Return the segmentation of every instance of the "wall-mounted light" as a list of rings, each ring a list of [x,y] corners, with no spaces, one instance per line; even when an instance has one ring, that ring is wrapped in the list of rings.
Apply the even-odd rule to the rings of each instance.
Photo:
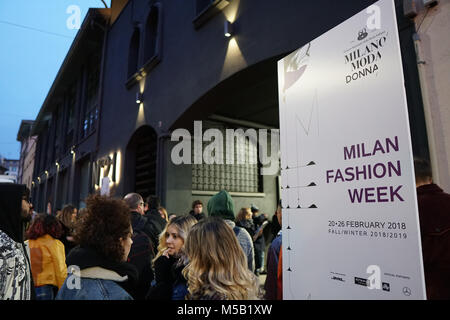
[[[143,94],[139,92],[137,92],[136,95],[136,104],[141,104],[143,100]]]
[[[227,21],[225,21],[224,26],[224,33],[225,37],[231,37],[233,34],[233,26],[231,22]]]
[[[37,177],[38,182],[40,182],[41,181],[40,177]]]
[[[75,146],[72,146],[71,149],[70,153],[73,155],[75,154],[75,150],[74,152]]]
[[[34,188],[35,183],[33,180],[31,183],[31,184]]]
[[[55,164],[58,168],[60,165],[58,161],[56,161]]]
[[[48,177],[49,173],[46,169],[45,173]]]

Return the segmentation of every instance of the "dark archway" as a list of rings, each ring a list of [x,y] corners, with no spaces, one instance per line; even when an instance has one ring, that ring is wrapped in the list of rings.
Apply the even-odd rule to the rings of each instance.
[[[184,128],[192,130],[194,120],[204,120],[213,115],[248,121],[276,128],[280,127],[279,126],[278,93],[277,74],[277,61],[287,54],[283,54],[278,56],[272,57],[248,67],[229,77],[207,92],[195,102],[171,125],[170,129]]]
[[[139,128],[132,136],[127,146],[125,156],[125,171],[124,182],[125,194],[131,192],[136,192],[145,198],[149,195],[156,193],[156,185],[157,179],[156,175],[157,163],[157,134],[151,127],[146,125]]]

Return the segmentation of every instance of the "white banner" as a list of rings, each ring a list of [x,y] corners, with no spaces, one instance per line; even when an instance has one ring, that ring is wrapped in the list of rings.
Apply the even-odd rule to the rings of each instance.
[[[381,0],[286,57],[278,62],[280,121],[282,203],[283,204],[283,299],[425,299],[425,291],[411,142],[397,25],[393,0]]]

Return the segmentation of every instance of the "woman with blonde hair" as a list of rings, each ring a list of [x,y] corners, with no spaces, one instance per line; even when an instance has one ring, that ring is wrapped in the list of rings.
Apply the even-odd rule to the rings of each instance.
[[[153,261],[155,274],[155,279],[147,295],[147,299],[154,300],[183,300],[187,292],[187,286],[185,278],[183,276],[182,271],[187,263],[187,258],[184,247],[185,241],[192,227],[197,221],[193,216],[180,216],[171,219],[161,234],[159,240],[158,253]]]
[[[70,205],[65,205],[61,212],[57,217],[62,224],[63,230],[60,240],[64,244],[66,257],[71,249],[75,247],[74,238],[74,232],[76,221],[77,214],[77,210],[74,206]]]
[[[189,293],[187,298],[194,300],[248,300],[257,299],[258,293],[258,282],[256,276],[247,268],[247,259],[233,231],[226,223],[223,219],[212,217],[201,221],[192,228],[187,239],[185,247],[189,262],[183,272],[187,280]]]
[[[159,207],[158,210],[158,212],[165,221],[169,221],[167,210],[163,207]]]

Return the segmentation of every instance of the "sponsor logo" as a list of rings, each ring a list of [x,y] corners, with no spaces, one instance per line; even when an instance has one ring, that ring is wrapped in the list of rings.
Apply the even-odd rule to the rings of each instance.
[[[390,292],[390,284],[388,283],[383,282],[382,285],[382,290],[385,291]]]
[[[330,279],[340,281],[342,282],[345,282],[345,280],[341,277],[334,276]]]
[[[368,285],[368,279],[361,278],[357,277],[355,277],[354,280],[355,280],[355,284],[367,287]]]
[[[358,32],[358,35],[357,40],[361,41],[361,40],[365,39],[368,35],[368,34],[365,28],[364,28]]]
[[[406,296],[410,296],[411,294],[412,293],[410,288],[406,287],[404,287],[403,290],[403,294]]]

